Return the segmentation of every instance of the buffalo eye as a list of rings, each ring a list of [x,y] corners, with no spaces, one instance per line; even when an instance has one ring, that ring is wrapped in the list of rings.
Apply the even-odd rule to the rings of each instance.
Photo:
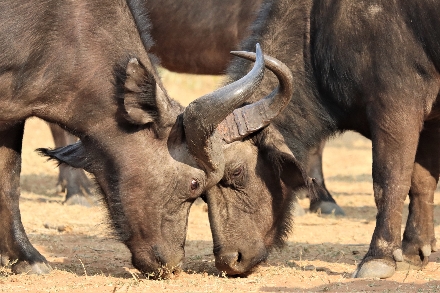
[[[242,174],[243,170],[243,167],[241,166],[239,167],[234,170],[233,171],[231,175],[234,177],[238,177]]]
[[[197,180],[193,179],[192,179],[190,187],[192,191],[197,190],[199,186],[199,182]]]

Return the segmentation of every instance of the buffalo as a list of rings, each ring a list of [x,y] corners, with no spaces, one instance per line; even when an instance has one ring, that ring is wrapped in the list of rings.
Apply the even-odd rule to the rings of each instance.
[[[32,245],[27,237],[21,221],[19,206],[22,138],[26,119],[33,116],[58,125],[78,137],[80,141],[57,152],[46,149],[39,150],[46,154],[55,153],[67,158],[74,167],[81,167],[93,175],[103,196],[103,200],[116,235],[131,251],[133,265],[142,272],[165,276],[177,271],[183,257],[188,214],[191,204],[202,193],[197,178],[202,178],[204,173],[194,160],[181,161],[186,144],[173,144],[184,139],[182,132],[172,135],[182,128],[183,107],[168,97],[148,53],[151,42],[147,12],[141,2],[136,0],[58,1],[53,0],[11,1],[0,1],[0,94],[0,130],[1,134],[0,147],[1,186],[0,207],[0,252],[2,264],[13,261],[12,270],[18,273],[46,273],[51,270],[47,261]],[[226,99],[254,91],[265,67],[261,60],[255,69],[244,78],[213,93],[217,98]],[[275,71],[280,66],[271,66]]]
[[[265,259],[270,248],[282,243],[290,225],[288,211],[282,203],[286,198],[289,181],[296,177],[289,167],[289,162],[297,162],[304,167],[308,151],[324,139],[347,130],[353,130],[372,140],[374,198],[377,206],[376,225],[368,251],[353,276],[387,278],[394,274],[396,269],[412,267],[421,268],[427,264],[430,253],[437,250],[434,232],[433,209],[433,197],[439,177],[440,108],[438,103],[440,84],[440,31],[440,7],[435,1],[365,1],[279,0],[264,2],[259,15],[253,26],[252,36],[243,43],[242,49],[247,50],[259,42],[266,53],[279,59],[292,70],[295,90],[290,103],[265,129],[249,138],[264,145],[273,145],[282,155],[273,154],[272,149],[262,148],[253,150],[244,145],[237,147],[243,155],[238,164],[232,164],[216,185],[206,191],[217,268],[230,274],[245,274]],[[248,67],[244,61],[235,59],[227,72],[232,81],[243,75]],[[275,77],[268,77],[247,102],[251,103],[271,89],[276,82]],[[408,194],[410,200],[408,217],[402,239],[401,226],[404,201]],[[277,174],[283,184],[274,179]]]
[[[160,59],[160,65],[172,71],[183,73],[202,74],[225,74],[228,63],[232,60],[230,51],[238,48],[240,42],[250,34],[250,26],[255,17],[263,0],[241,1],[194,1],[152,0],[140,2],[147,8],[151,26],[150,34],[154,41],[149,52],[154,54]],[[317,191],[317,196],[311,199],[310,206],[310,211],[328,214],[344,215],[343,210],[338,206],[325,186],[322,169],[322,153],[324,145],[324,140],[319,146],[310,150],[307,168],[309,175],[315,178],[322,187]],[[66,192],[65,203],[70,204],[91,204],[83,195],[90,194],[91,185],[82,169],[73,169],[61,163],[57,187]],[[51,129],[57,148],[76,142],[76,138],[65,132],[56,125],[51,124]],[[301,209],[300,205],[295,204],[295,210]]]

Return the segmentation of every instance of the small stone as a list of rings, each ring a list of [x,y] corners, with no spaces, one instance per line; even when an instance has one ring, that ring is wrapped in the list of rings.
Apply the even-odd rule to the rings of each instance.
[[[56,229],[58,228],[54,225],[50,223],[45,223],[43,226],[47,229]]]
[[[57,230],[59,232],[65,232],[69,233],[73,231],[73,227],[69,225],[56,225],[49,223],[45,223],[44,226],[46,229],[50,229]]]
[[[73,231],[73,227],[69,225],[59,225],[57,228],[58,231],[61,232],[65,232],[69,233]]]

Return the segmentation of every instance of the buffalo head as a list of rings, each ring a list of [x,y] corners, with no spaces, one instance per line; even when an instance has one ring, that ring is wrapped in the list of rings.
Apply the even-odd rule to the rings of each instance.
[[[209,216],[214,243],[214,253],[216,260],[216,267],[221,271],[231,275],[245,275],[267,258],[268,254],[273,247],[282,247],[290,231],[292,203],[298,190],[307,187],[313,188],[313,181],[308,178],[300,164],[285,144],[282,135],[274,128],[269,127],[243,141],[233,143],[225,149],[224,154],[226,163],[223,176],[218,184],[207,190],[205,194],[208,205]]]
[[[290,229],[291,204],[298,189],[309,187],[313,193],[316,184],[311,180],[284,141],[283,137],[276,127],[266,127],[288,104],[293,94],[293,80],[289,69],[279,61],[265,56],[266,65],[278,78],[280,85],[265,98],[255,103],[237,108],[238,103],[231,106],[232,112],[226,116],[219,114],[226,103],[221,100],[207,97],[193,102],[186,109],[183,117],[188,147],[190,152],[207,175],[204,191],[208,205],[209,216],[214,243],[214,252],[218,269],[232,275],[247,273],[258,264],[265,260],[271,248],[282,246]],[[243,52],[235,53],[239,56],[258,62],[258,48],[256,58],[253,53]]]
[[[303,172],[290,152],[278,149],[274,134],[262,130],[288,103],[293,93],[291,71],[278,60],[263,55],[257,45],[257,53],[237,52],[233,54],[255,61],[254,68],[243,78],[195,100],[185,109],[167,97],[148,70],[136,59],[130,59],[123,75],[116,81],[124,84],[119,94],[120,124],[128,131],[144,131],[149,141],[148,145],[136,145],[134,150],[119,150],[117,144],[108,156],[99,156],[99,144],[94,148],[97,153],[91,154],[84,145],[91,143],[86,136],[76,144],[53,150],[41,150],[44,154],[59,161],[93,173],[104,192],[112,223],[120,238],[130,249],[134,266],[144,273],[173,272],[183,259],[188,214],[191,205],[197,197],[207,193],[217,255],[219,259],[239,252],[235,262],[249,260],[243,249],[231,249],[224,244],[228,237],[236,242],[237,236],[231,221],[243,214],[249,223],[262,220],[249,228],[263,238],[264,242],[255,242],[250,233],[243,235],[242,241],[248,240],[258,251],[257,259],[252,255],[250,262],[254,264],[265,257],[265,247],[272,245],[271,240],[282,234],[274,225],[269,225],[269,220],[277,218],[273,211],[280,206],[287,208],[291,189],[304,182]],[[280,84],[272,93],[257,103],[246,105],[246,101],[262,80],[265,64],[278,77]],[[118,152],[125,156],[131,157],[130,164],[119,162]],[[266,202],[252,202],[250,194],[263,198]],[[275,193],[280,195],[266,200],[267,196]],[[114,194],[113,189],[117,189],[117,197],[107,195]],[[219,260],[219,269],[225,268]],[[104,176],[110,170],[115,173]],[[241,247],[245,243],[235,242]]]

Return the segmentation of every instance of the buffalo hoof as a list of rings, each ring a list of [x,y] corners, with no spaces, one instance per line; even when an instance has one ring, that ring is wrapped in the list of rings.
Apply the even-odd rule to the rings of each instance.
[[[387,261],[380,259],[375,259],[364,263],[359,266],[352,276],[355,278],[380,278],[382,279],[391,277],[395,272],[395,265],[393,262]]]
[[[65,188],[62,184],[57,184],[55,187],[55,192],[58,193],[64,193],[66,189]]]
[[[21,261],[12,265],[11,269],[13,273],[18,274],[38,274],[38,275],[51,273],[52,269],[49,264],[42,262],[35,263],[31,265],[27,262],[25,261]]]
[[[319,204],[312,206],[314,207],[309,210],[312,212],[319,212],[322,214],[330,215],[345,216],[345,212],[343,211],[341,207],[340,207],[335,203],[334,202],[322,201],[323,202],[319,202]]]
[[[90,197],[88,196],[76,195],[72,195],[63,202],[64,205],[78,205],[88,207],[97,206],[98,204],[97,202]]]
[[[293,217],[300,217],[305,215],[305,211],[299,203],[298,201],[294,201],[292,205],[292,213]]]
[[[431,253],[433,251],[431,245],[426,245],[421,248],[419,253],[417,254],[405,254],[402,262],[397,262],[396,265],[396,269],[400,271],[415,270],[421,270],[428,264]],[[435,246],[434,249],[436,249]]]

